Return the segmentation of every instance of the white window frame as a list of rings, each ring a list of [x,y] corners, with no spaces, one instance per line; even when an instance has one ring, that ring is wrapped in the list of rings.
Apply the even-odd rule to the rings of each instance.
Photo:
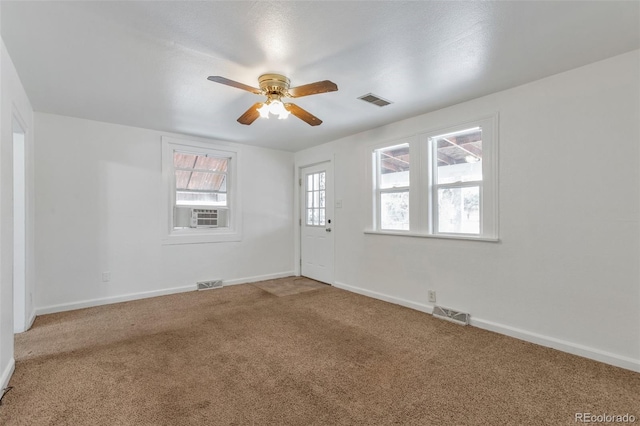
[[[498,226],[498,114],[450,126],[424,131],[413,136],[368,146],[368,174],[371,178],[370,184],[371,192],[371,213],[369,221],[371,228],[365,229],[366,234],[395,235],[495,242],[499,241]],[[380,224],[380,202],[378,186],[379,165],[377,161],[377,151],[406,143],[410,143],[410,163],[409,211],[410,227],[409,231],[391,230],[382,230]],[[437,164],[437,157],[429,140],[433,137],[469,129],[474,127],[482,127],[482,181],[435,185],[435,176]],[[481,192],[480,221],[480,234],[447,233],[439,232],[437,228],[437,189],[445,187],[464,187],[467,186],[478,186]]]
[[[215,243],[219,242],[242,241],[242,216],[240,198],[240,184],[237,173],[240,155],[239,147],[220,141],[205,142],[187,139],[181,139],[163,136],[162,145],[163,206],[162,237],[163,244]],[[227,204],[225,208],[228,212],[228,226],[217,228],[202,228],[174,229],[174,212],[176,191],[174,161],[174,152],[197,154],[228,158],[229,160],[227,172]],[[206,209],[215,207],[201,207]]]
[[[414,149],[411,144],[412,139],[407,139],[396,141],[392,144],[383,144],[378,146],[373,150],[374,174],[375,209],[374,217],[376,221],[375,228],[384,232],[393,232],[406,233],[411,230],[383,230],[381,220],[382,194],[393,193],[409,192],[409,199],[411,200],[412,187],[411,182],[413,178],[412,157]],[[396,186],[389,188],[381,188],[381,171],[380,151],[407,145],[409,148],[409,156],[410,160],[409,173],[410,184],[406,186]],[[409,207],[409,218],[411,226],[412,208],[412,204],[410,200]]]

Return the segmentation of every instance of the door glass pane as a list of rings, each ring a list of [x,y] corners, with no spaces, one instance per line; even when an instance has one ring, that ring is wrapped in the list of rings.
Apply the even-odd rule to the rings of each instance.
[[[482,129],[478,127],[457,132],[436,136],[430,139],[433,149],[437,152],[436,184],[442,184],[458,182],[482,181]]]
[[[325,198],[326,194],[325,189],[326,181],[325,183],[326,176],[325,172],[318,172],[307,175],[305,190],[306,194],[307,211],[306,226],[324,226],[325,220]]]
[[[410,161],[408,144],[404,144],[393,147],[378,150],[380,168],[379,172],[380,180],[379,184],[381,189],[397,187],[404,187],[409,186],[409,171]]]
[[[478,186],[471,187],[438,189],[438,232],[443,233],[453,233],[476,234],[480,234],[480,191]]]
[[[386,230],[409,230],[409,191],[403,192],[381,193],[380,206],[381,229]]]

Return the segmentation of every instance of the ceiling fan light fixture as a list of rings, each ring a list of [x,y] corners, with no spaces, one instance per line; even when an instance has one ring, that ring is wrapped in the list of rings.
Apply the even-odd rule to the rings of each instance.
[[[285,108],[283,103],[279,100],[275,100],[269,103],[269,110],[271,114],[278,115],[280,120],[288,117],[289,113]]]
[[[287,119],[290,114],[290,112],[289,112],[285,110],[285,111],[281,113],[278,115],[278,119]]]
[[[260,108],[256,108],[259,113],[261,118],[269,118],[269,113],[270,109],[268,103],[264,103]]]
[[[285,107],[283,103],[278,99],[275,100],[269,99],[259,108],[257,108],[261,118],[269,118],[269,114],[277,115],[279,119],[286,119],[291,114]]]
[[[277,115],[278,119],[286,119],[291,114],[310,125],[315,126],[322,124],[322,120],[295,104],[289,102],[283,103],[281,98],[295,98],[336,91],[339,89],[336,84],[328,80],[320,81],[291,88],[289,78],[279,74],[263,74],[258,79],[260,89],[219,76],[209,76],[208,80],[243,90],[254,94],[267,96],[266,102],[256,102],[236,120],[241,124],[250,125],[259,117],[268,119],[270,114]]]

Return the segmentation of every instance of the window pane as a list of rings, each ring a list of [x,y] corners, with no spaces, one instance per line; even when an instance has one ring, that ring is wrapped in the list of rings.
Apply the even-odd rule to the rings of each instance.
[[[227,171],[228,163],[228,158],[214,157],[198,156],[196,162],[195,169],[225,172]]]
[[[225,178],[224,174],[217,173],[197,172],[192,172],[190,180],[186,189],[199,190],[222,191],[226,190]],[[224,183],[224,189],[222,188]]]
[[[380,168],[379,172],[380,180],[380,189],[388,188],[409,186],[409,168],[410,164],[409,151],[409,145],[406,144],[377,151],[380,159]]]
[[[437,153],[437,160],[436,183],[439,184],[459,182],[482,181],[482,129],[477,127],[472,129],[464,130],[459,132],[437,136],[430,139]]]
[[[404,192],[381,193],[380,207],[381,229],[390,230],[409,230],[409,191]]]
[[[325,208],[325,192],[324,188],[325,184],[325,172],[317,172],[319,173],[308,174],[306,180],[306,199],[307,215],[306,226],[324,226]]]
[[[174,168],[186,168],[190,169],[194,167],[197,159],[197,155],[191,154],[187,154],[176,152],[174,152]]]
[[[191,176],[191,172],[187,171],[177,170],[175,171],[176,185],[176,189],[186,189],[190,178]]]
[[[227,195],[225,194],[215,193],[178,191],[176,193],[176,205],[201,206],[227,206]]]
[[[454,233],[479,234],[480,230],[480,193],[478,185],[473,187],[457,188],[447,188],[438,190],[438,232],[445,233]]]

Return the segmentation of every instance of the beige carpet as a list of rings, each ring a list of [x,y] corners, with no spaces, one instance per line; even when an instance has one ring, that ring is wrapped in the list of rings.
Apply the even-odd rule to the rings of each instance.
[[[16,336],[16,370],[10,384],[14,386],[0,406],[0,425],[454,425],[573,425],[575,412],[640,415],[640,378],[639,374],[474,328],[455,325],[418,312],[306,280],[292,278],[268,282],[231,286],[222,289],[173,295],[38,317],[31,331]]]
[[[277,296],[288,296],[327,287],[327,285],[304,277],[289,277],[291,278],[264,281],[252,284],[255,286]]]

